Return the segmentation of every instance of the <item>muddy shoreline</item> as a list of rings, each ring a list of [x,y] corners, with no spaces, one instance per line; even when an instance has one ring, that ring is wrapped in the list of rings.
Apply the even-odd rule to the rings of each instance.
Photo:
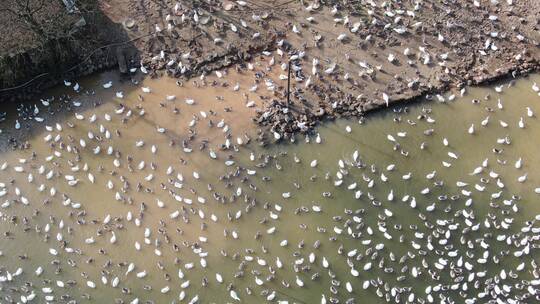
[[[262,79],[276,79],[277,73],[286,73],[282,67],[291,61],[295,70],[291,87],[291,104],[286,103],[287,89],[283,82],[279,82],[268,100],[251,119],[275,135],[277,139],[288,138],[295,133],[310,132],[320,121],[342,117],[361,117],[369,111],[386,107],[390,104],[403,103],[430,94],[436,94],[467,85],[480,85],[510,77],[516,77],[540,70],[539,23],[536,17],[540,10],[529,1],[519,3],[473,4],[466,1],[455,1],[451,3],[425,2],[421,6],[408,3],[395,3],[378,6],[369,1],[359,6],[352,2],[319,1],[307,2],[275,2],[271,5],[255,2],[239,4],[227,1],[209,1],[196,4],[182,2],[170,7],[144,0],[139,3],[121,0],[98,1],[104,18],[94,23],[116,28],[116,34],[109,36],[109,42],[132,39],[132,43],[120,51],[128,50],[130,56],[117,56],[118,48],[106,49],[93,61],[67,75],[73,79],[120,64],[118,58],[126,61],[128,70],[144,66],[152,77],[170,76],[187,79],[229,68],[250,72],[246,67],[247,62],[260,62],[265,65],[254,77],[254,85],[263,84]],[[40,83],[37,90],[30,89],[4,92],[6,99],[22,99],[63,80],[51,79]],[[132,22],[133,26],[125,27],[126,20]],[[259,138],[265,142],[265,134]],[[271,58],[272,64],[266,62]]]
[[[282,134],[282,138],[272,140],[277,141],[291,138],[298,133],[312,133],[319,123],[329,120],[344,118],[351,119],[353,118],[362,119],[367,113],[384,110],[390,107],[401,104],[405,106],[410,103],[426,97],[432,99],[434,94],[443,94],[453,90],[459,89],[465,86],[484,86],[496,82],[524,77],[536,72],[540,71],[540,62],[533,62],[507,69],[503,72],[482,75],[470,80],[465,83],[451,84],[442,84],[422,90],[410,92],[404,96],[398,96],[394,99],[390,99],[388,105],[379,101],[373,101],[368,104],[363,106],[361,111],[357,109],[357,104],[353,103],[345,106],[354,107],[351,109],[344,108],[331,112],[314,113],[299,118],[295,116],[285,102],[274,100],[272,104],[264,111],[260,111],[257,116],[253,120],[258,124],[265,127],[270,130],[278,132]],[[263,133],[258,139],[264,143],[270,139],[271,141],[271,134]],[[307,127],[303,129],[298,127],[298,122],[303,124]],[[268,116],[262,116],[265,113],[272,113]]]

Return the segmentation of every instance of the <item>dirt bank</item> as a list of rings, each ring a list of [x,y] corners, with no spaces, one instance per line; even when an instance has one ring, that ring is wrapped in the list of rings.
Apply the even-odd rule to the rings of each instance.
[[[526,1],[510,5],[505,1],[495,5],[483,1],[479,7],[468,1],[424,1],[416,7],[411,3],[389,3],[383,7],[380,0],[375,7],[364,0],[360,6],[344,5],[328,3],[315,9],[312,3],[296,3],[284,14],[276,14],[272,22],[275,26],[285,25],[281,30],[287,33],[285,39],[291,44],[285,51],[288,56],[303,53],[303,59],[292,61],[296,65],[302,67],[302,73],[293,79],[294,104],[289,106],[276,102],[260,113],[258,123],[269,126],[281,133],[290,133],[301,129],[298,122],[310,129],[316,121],[330,117],[359,116],[371,109],[385,107],[387,103],[399,102],[430,93],[441,92],[450,88],[482,83],[512,74],[517,75],[537,70],[540,57],[538,23],[539,8]],[[318,61],[317,72],[313,73],[313,58]],[[306,80],[311,78],[311,85],[305,87]],[[281,109],[288,108],[286,115]]]
[[[138,41],[138,47],[143,50],[143,64],[176,77],[189,77],[244,61],[258,50],[267,51],[259,54],[273,61],[254,80],[254,84],[262,84],[264,80],[281,73],[274,95],[259,112],[255,121],[281,134],[310,130],[319,120],[344,116],[361,116],[367,111],[400,101],[465,85],[479,84],[512,74],[516,75],[538,70],[540,57],[539,46],[540,36],[538,31],[540,8],[531,1],[514,2],[510,1],[405,1],[399,2],[377,1],[213,1],[197,2],[141,1],[137,3],[121,0],[109,0],[108,15],[118,22],[127,16],[134,20],[139,34],[157,31],[155,35]],[[281,82],[288,74],[281,68],[291,60],[294,71],[291,81],[291,104],[286,104],[286,86]],[[236,69],[246,69],[245,64],[239,64]]]
[[[1,28],[0,43],[0,95],[3,99],[22,100],[27,98],[66,79],[73,79],[99,71],[117,67],[119,53],[136,67],[139,61],[138,51],[130,40],[134,38],[127,35],[122,25],[114,23],[101,11],[97,0],[90,0],[78,1],[76,9],[68,12],[62,1],[54,1],[46,2],[38,0],[31,0],[29,8],[36,11],[32,16],[27,18],[36,24],[31,28],[25,24],[29,21],[17,15],[23,11],[26,7],[13,5],[13,11],[4,11],[0,5],[0,22],[5,25]]]

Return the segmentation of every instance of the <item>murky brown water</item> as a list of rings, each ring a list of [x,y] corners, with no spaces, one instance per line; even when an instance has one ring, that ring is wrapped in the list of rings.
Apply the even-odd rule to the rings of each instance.
[[[6,193],[1,197],[2,203],[0,275],[6,279],[20,267],[22,274],[0,283],[2,296],[18,301],[35,290],[36,302],[43,303],[48,295],[61,302],[111,303],[112,299],[188,303],[197,295],[201,303],[234,303],[227,289],[233,288],[244,303],[261,303],[268,300],[295,303],[319,303],[323,294],[340,300],[340,304],[353,297],[357,303],[383,303],[386,292],[394,303],[398,292],[402,303],[412,296],[430,301],[425,288],[448,286],[430,293],[438,303],[441,295],[461,304],[465,301],[458,291],[468,291],[467,299],[477,295],[475,280],[482,289],[490,277],[509,286],[533,278],[531,261],[538,258],[537,232],[519,231],[540,212],[536,187],[540,187],[539,152],[540,124],[536,116],[528,117],[526,107],[540,115],[540,97],[530,87],[540,80],[539,74],[521,80],[499,93],[492,87],[469,89],[464,97],[445,102],[420,102],[410,105],[406,114],[401,107],[369,115],[364,124],[343,120],[327,123],[319,128],[321,144],[312,135],[308,144],[302,135],[295,142],[262,148],[255,143],[239,145],[236,138],[256,137],[256,128],[246,117],[255,110],[244,105],[251,100],[261,106],[262,90],[242,96],[252,84],[249,77],[232,73],[227,78],[237,79],[242,89],[233,92],[234,80],[229,87],[195,87],[190,82],[179,88],[172,79],[146,80],[136,87],[128,82],[120,85],[117,76],[108,73],[82,81],[83,87],[95,89],[95,95],[80,95],[83,105],[35,124],[25,133],[13,129],[15,116],[12,112],[1,126],[2,162],[7,166],[0,174]],[[517,240],[529,236],[529,252],[518,259],[513,254],[517,249],[496,237],[513,234]],[[9,151],[7,138],[15,135],[31,144],[28,150]],[[500,277],[501,268],[508,272],[523,261],[527,265],[517,279]],[[458,268],[467,275],[476,274],[467,284],[454,281]],[[509,298],[528,292],[513,286]],[[469,175],[487,159],[487,164],[479,175]],[[507,229],[498,228],[505,217],[511,223]],[[112,89],[96,86],[113,79]],[[508,137],[512,144],[498,144],[497,139]],[[400,144],[395,152],[388,133]],[[474,264],[474,270],[467,270],[460,262]],[[68,105],[56,99],[51,108]],[[67,175],[78,181],[73,187],[68,184]],[[222,149],[230,132],[230,149]],[[363,290],[364,281],[372,279],[372,286]],[[50,94],[60,95],[67,90],[61,87]],[[114,97],[118,90],[124,91],[124,99]],[[450,265],[438,270],[442,258]],[[175,101],[166,101],[166,95],[176,95]],[[60,287],[72,279],[74,287]],[[514,163],[521,158],[523,164],[518,170]],[[354,161],[353,152],[358,151],[360,162]],[[39,266],[44,270],[39,277],[34,272]],[[151,93],[143,93],[141,87],[151,87]],[[419,273],[417,279],[411,275],[415,266]],[[99,107],[90,106],[92,101],[102,101]],[[209,156],[210,149],[218,155],[216,160]],[[195,105],[187,105],[185,99],[194,99]],[[181,147],[191,134],[194,140]],[[126,275],[130,262],[136,267]],[[436,269],[435,280],[427,271]],[[354,198],[357,190],[363,191],[359,199]],[[216,273],[220,274],[224,283],[217,282]],[[525,128],[517,126],[522,116]],[[425,177],[435,170],[433,180]],[[480,124],[489,115],[487,126]],[[458,188],[457,181],[469,184]],[[144,279],[135,275],[146,271]],[[473,123],[474,134],[467,133]],[[433,128],[430,137],[423,133]],[[529,226],[538,228],[538,220]],[[85,117],[75,118],[74,111]],[[363,268],[371,261],[372,269]]]

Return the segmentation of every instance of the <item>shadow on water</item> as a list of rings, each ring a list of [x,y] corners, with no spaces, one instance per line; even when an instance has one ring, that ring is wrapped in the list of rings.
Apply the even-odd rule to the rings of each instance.
[[[0,54],[0,66],[3,70],[0,74],[0,98],[3,104],[2,111],[8,113],[14,108],[18,108],[19,104],[28,101],[32,106],[44,90],[62,83],[66,80],[76,83],[75,79],[97,73],[101,71],[117,69],[123,74],[128,74],[130,68],[139,67],[139,50],[135,47],[134,41],[140,37],[131,37],[122,23],[115,22],[109,18],[95,0],[87,0],[79,3],[80,11],[71,15],[75,21],[72,25],[68,36],[53,39],[14,54]],[[56,88],[54,93],[66,93]],[[0,119],[4,118],[5,114],[1,114]]]
[[[134,44],[135,38],[131,37],[122,23],[113,22],[101,9],[97,1],[90,0],[84,2],[84,7],[80,13],[84,26],[80,27],[75,26],[68,37],[51,40],[38,47],[32,48],[12,56],[3,56],[1,64],[5,69],[0,76],[0,97],[2,104],[0,111],[0,151],[5,151],[12,147],[23,145],[30,138],[45,129],[40,127],[42,119],[50,125],[63,120],[69,115],[111,101],[116,91],[122,91],[127,95],[135,86],[131,84],[133,79],[140,81],[142,77],[130,73],[130,69],[139,67],[139,51]],[[108,92],[103,91],[102,84],[112,80],[115,86]],[[16,126],[20,129],[24,132],[16,132]],[[74,90],[77,84],[79,90]],[[97,72],[110,70],[104,73]],[[41,93],[46,89],[46,93]]]
[[[127,76],[114,71],[110,71],[82,78],[78,81],[72,80],[70,86],[58,85],[44,93],[39,95],[28,101],[20,101],[6,102],[0,114],[0,153],[19,147],[23,147],[27,141],[45,131],[45,126],[52,126],[78,113],[113,102],[117,102],[116,92],[122,92],[127,95],[138,87],[131,81],[142,81],[142,75]],[[101,86],[110,81],[115,85],[110,89],[106,90]],[[80,87],[80,93],[75,92],[73,88],[77,83]]]

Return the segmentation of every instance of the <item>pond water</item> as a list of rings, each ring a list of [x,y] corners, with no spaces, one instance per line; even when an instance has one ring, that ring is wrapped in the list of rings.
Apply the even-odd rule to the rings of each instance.
[[[231,71],[228,76],[179,85],[172,79],[141,79],[137,85],[110,72],[83,80],[78,93],[65,86],[46,92],[53,100],[25,105],[28,116],[44,118],[43,122],[24,120],[14,105],[0,125],[1,158],[0,185],[0,294],[4,302],[157,303],[276,303],[484,303],[492,300],[499,303],[535,303],[539,287],[540,177],[537,167],[540,162],[540,97],[533,87],[540,82],[540,75],[464,90],[433,98],[372,113],[363,120],[339,120],[322,124],[311,136],[297,135],[294,142],[282,142],[264,147],[256,144],[257,128],[248,117],[255,114],[250,102],[260,107],[268,94],[247,91],[252,84],[247,76]],[[11,149],[10,136],[27,143],[27,149]],[[112,88],[102,87],[112,80]]]

